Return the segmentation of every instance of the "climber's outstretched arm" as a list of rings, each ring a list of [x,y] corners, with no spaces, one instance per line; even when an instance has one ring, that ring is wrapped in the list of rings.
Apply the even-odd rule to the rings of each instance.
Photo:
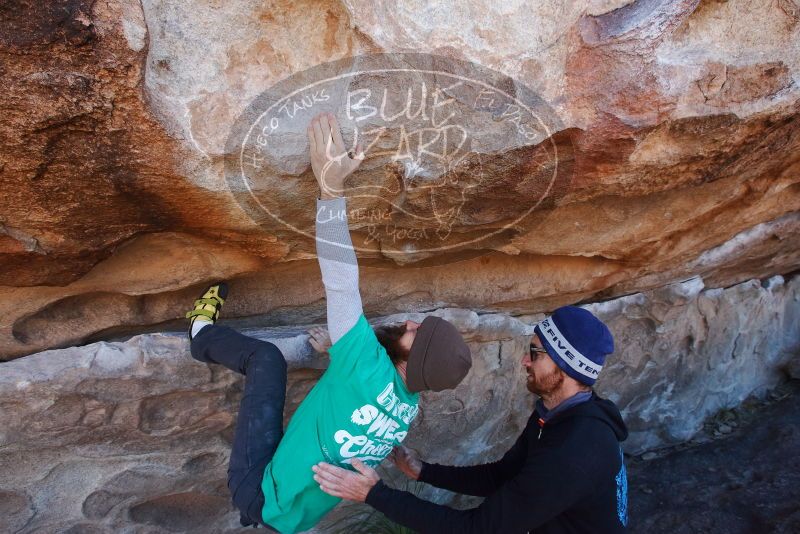
[[[350,238],[345,214],[346,210],[344,197],[330,200],[317,200],[316,241],[317,254],[326,294],[328,328],[332,344],[335,343],[355,325],[363,311],[359,288],[359,275],[357,262]]]
[[[354,326],[363,312],[359,288],[359,276],[357,260],[350,236],[347,219],[346,199],[342,196],[345,178],[358,167],[363,157],[358,146],[356,150],[357,157],[349,158],[335,118],[332,114],[320,114],[313,118],[308,128],[312,169],[320,187],[320,195],[316,203],[316,249],[326,293],[328,326],[331,342],[335,343]]]

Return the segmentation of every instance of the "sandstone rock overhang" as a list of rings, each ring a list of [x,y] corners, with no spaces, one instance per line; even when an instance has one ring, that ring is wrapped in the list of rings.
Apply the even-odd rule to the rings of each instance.
[[[511,227],[501,240],[421,258],[387,253],[388,243],[374,243],[364,256],[363,291],[370,315],[453,306],[485,311],[538,312],[566,303],[611,298],[699,275],[718,287],[797,270],[800,197],[800,115],[798,15],[787,3],[711,2],[658,0],[550,3],[510,12],[492,2],[471,2],[471,12],[402,11],[381,3],[331,1],[310,9],[294,3],[271,9],[258,5],[225,4],[212,9],[202,4],[123,0],[104,3],[74,0],[55,10],[27,0],[0,22],[1,98],[4,119],[0,125],[0,178],[3,188],[0,228],[0,358],[9,359],[47,349],[176,323],[200,286],[213,278],[229,278],[237,297],[225,311],[235,317],[252,316],[266,324],[293,324],[323,317],[322,293],[310,245],[279,225],[257,224],[236,204],[223,177],[224,140],[233,121],[252,98],[281,79],[328,61],[369,53],[413,50],[471,61],[498,70],[536,91],[558,111],[563,128],[551,137],[564,151],[572,173],[568,189],[523,224]],[[482,153],[494,187],[475,190],[474,201],[496,225],[525,192],[525,176],[536,146]],[[304,140],[284,138],[286,159],[295,164],[288,215],[296,226],[310,226],[314,179],[302,163]],[[466,221],[455,221],[454,236],[474,230]],[[366,242],[369,232],[355,224],[356,241]]]

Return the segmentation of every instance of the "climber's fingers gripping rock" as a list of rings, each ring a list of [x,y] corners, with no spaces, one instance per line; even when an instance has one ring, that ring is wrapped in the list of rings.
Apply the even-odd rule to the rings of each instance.
[[[321,193],[321,198],[330,198],[342,195],[345,179],[359,167],[364,158],[361,145],[357,144],[354,151],[347,151],[338,123],[334,115],[330,113],[321,113],[312,118],[307,129],[310,148],[310,158],[312,169],[319,185]]]
[[[327,329],[322,327],[314,327],[308,330],[309,338],[309,343],[311,344],[315,351],[321,354],[327,354],[328,350],[332,345],[329,333]]]

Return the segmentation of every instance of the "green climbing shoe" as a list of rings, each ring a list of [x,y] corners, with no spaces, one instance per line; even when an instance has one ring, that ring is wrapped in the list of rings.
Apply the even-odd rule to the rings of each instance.
[[[195,300],[193,309],[186,313],[185,317],[190,320],[188,335],[190,340],[192,339],[192,328],[197,320],[206,321],[213,324],[218,319],[221,308],[227,296],[228,288],[226,282],[219,282],[208,287],[202,294],[199,299]]]

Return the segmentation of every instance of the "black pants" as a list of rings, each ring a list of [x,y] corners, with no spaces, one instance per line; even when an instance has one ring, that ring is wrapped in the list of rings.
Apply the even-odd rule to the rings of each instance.
[[[245,376],[244,394],[241,400],[228,472],[228,485],[233,502],[240,512],[242,525],[246,526],[256,523],[264,525],[261,513],[264,502],[264,496],[261,484],[266,465],[270,462],[283,435],[283,412],[285,401],[287,378],[287,366],[284,356],[274,344],[246,336],[228,327],[212,324],[201,329],[191,342],[191,354],[197,361],[220,364]]]

